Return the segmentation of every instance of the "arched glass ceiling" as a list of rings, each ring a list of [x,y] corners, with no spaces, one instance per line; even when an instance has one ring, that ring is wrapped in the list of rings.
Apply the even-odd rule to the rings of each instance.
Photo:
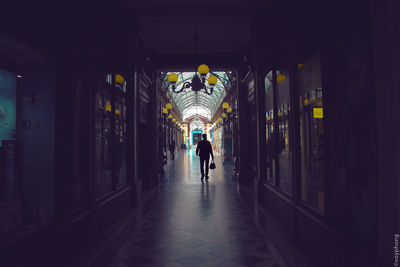
[[[200,119],[196,118],[195,121],[194,119],[190,125],[190,127],[191,131],[200,130],[203,132],[205,131],[205,127],[203,123]]]
[[[226,94],[226,92],[231,86],[231,72],[212,72],[207,75],[206,80],[211,75],[215,75],[218,79],[218,81],[214,88],[212,95],[208,95],[202,90],[196,93],[190,89],[185,89],[185,91],[178,94],[173,92],[172,88],[168,88],[168,95],[181,115],[184,120],[189,117],[196,114],[202,115],[210,120],[220,105]],[[178,72],[178,80],[176,84],[176,90],[180,90],[186,81],[190,81],[196,75],[196,72]],[[170,73],[169,71],[164,77],[163,83],[164,85],[168,84],[167,78]]]
[[[182,118],[184,121],[188,118],[194,115],[200,115],[206,118],[211,119],[211,115],[210,110],[201,106],[193,106],[188,108],[182,112],[183,116]]]

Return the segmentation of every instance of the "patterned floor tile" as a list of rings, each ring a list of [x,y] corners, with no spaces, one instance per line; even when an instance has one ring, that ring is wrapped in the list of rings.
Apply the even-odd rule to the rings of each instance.
[[[199,159],[189,151],[179,154],[180,158],[171,164],[167,171],[167,178],[161,188],[159,197],[154,208],[138,230],[129,237],[127,242],[121,247],[109,267],[125,267],[129,266],[152,267],[178,267],[187,266],[224,267],[263,266],[267,267],[278,266],[277,262],[271,253],[266,241],[259,234],[255,225],[237,195],[236,181],[232,181],[231,166],[223,166],[219,159],[215,159],[219,167],[210,174],[210,181],[202,183],[198,174]]]

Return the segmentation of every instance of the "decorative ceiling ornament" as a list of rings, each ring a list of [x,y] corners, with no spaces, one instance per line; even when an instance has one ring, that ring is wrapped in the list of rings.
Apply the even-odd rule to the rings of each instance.
[[[208,120],[210,120],[220,106],[228,91],[234,86],[234,82],[236,79],[232,71],[219,71],[208,73],[206,79],[211,81],[213,83],[211,76],[215,76],[217,82],[214,87],[212,95],[209,95],[205,93],[199,93],[192,90],[183,89],[185,82],[191,82],[195,75],[201,75],[194,71],[190,72],[174,72],[179,77],[175,85],[175,91],[183,90],[179,94],[174,92],[170,83],[168,80],[169,75],[173,72],[160,72],[160,83],[161,89],[166,91],[166,95],[174,105],[174,109],[179,113],[184,121],[188,118],[196,114],[200,115]]]
[[[178,82],[178,75],[175,73],[169,73],[168,78],[169,86],[171,86],[173,92],[178,94],[185,91],[186,89],[190,89],[196,92],[203,90],[206,94],[211,95],[214,90],[214,86],[218,83],[218,79],[215,75],[210,75],[207,80],[206,78],[209,73],[209,66],[203,64],[198,67],[197,71],[191,81],[185,81],[183,85],[180,89],[177,89],[176,83]]]

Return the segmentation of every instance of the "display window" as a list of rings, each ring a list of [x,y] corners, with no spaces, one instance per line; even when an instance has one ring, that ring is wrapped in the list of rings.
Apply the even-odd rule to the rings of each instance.
[[[267,158],[267,181],[288,193],[292,193],[292,167],[293,163],[291,154],[289,120],[289,102],[290,98],[289,91],[289,75],[287,71],[283,70],[277,70],[275,74],[271,71],[266,75],[266,79],[270,80],[270,82],[266,82],[266,86],[274,86],[272,80],[275,76],[276,82],[276,88],[266,88],[266,120]]]
[[[273,141],[274,131],[274,116],[273,109],[269,109],[266,114],[267,115],[266,120],[266,149],[267,153],[266,157],[267,163],[267,180],[272,183],[274,183],[275,172],[275,168],[276,162],[274,156],[273,149],[274,139]]]
[[[300,115],[300,128],[301,150],[301,199],[309,205],[321,212],[325,212],[324,196],[325,192],[324,187],[324,165],[325,161],[324,152],[325,151],[324,138],[323,99],[322,101],[323,91],[321,84],[320,61],[319,54],[308,61],[299,71],[299,89],[301,93],[299,97]]]
[[[127,168],[126,143],[127,135],[126,86],[126,82],[120,83],[116,83],[111,74],[108,74],[105,79],[102,79],[97,83],[95,97],[95,174],[96,178],[95,195],[97,199],[119,187],[127,184]]]
[[[4,238],[10,238],[14,241],[25,236],[31,232],[41,228],[55,219],[55,202],[54,198],[55,188],[54,152],[55,120],[55,99],[54,95],[55,89],[55,73],[50,65],[46,66],[23,64],[23,70],[20,75],[0,68],[0,215],[0,235]],[[38,168],[38,166],[46,166],[46,168]]]
[[[15,197],[16,190],[15,161],[15,150],[16,128],[16,74],[0,69],[0,202],[7,201]]]

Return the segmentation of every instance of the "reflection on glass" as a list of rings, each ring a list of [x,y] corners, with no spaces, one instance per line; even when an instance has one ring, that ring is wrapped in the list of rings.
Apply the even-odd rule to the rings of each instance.
[[[266,92],[266,119],[267,163],[267,181],[287,192],[292,193],[292,161],[290,141],[289,120],[289,101],[290,97],[289,92],[289,80],[287,71],[276,71],[277,83],[276,81],[277,89],[271,88],[272,84],[272,72],[269,72],[266,76],[265,80]]]
[[[319,58],[315,57],[307,64],[305,64],[303,72],[299,72],[300,82],[304,81],[303,94],[299,97],[300,111],[300,127],[301,149],[301,199],[322,212],[325,210],[324,204],[324,136],[323,123],[324,119],[314,115],[314,108],[323,108],[323,103],[322,98],[323,92],[321,87],[320,78]],[[301,80],[302,74],[304,78],[308,75],[312,77]]]
[[[15,146],[16,124],[16,78],[15,74],[0,69],[0,202],[9,200],[15,196]]]
[[[95,173],[96,181],[95,194],[96,198],[100,197],[107,193],[111,192],[113,188],[112,181],[112,168],[111,145],[112,141],[111,124],[111,95],[112,93],[110,84],[101,82],[96,86],[95,103]]]
[[[127,184],[127,157],[126,153],[127,149],[126,143],[127,135],[127,122],[126,89],[126,81],[122,85],[118,85],[114,93],[116,94],[115,99],[115,104],[116,108],[114,114],[115,112],[115,134],[114,151],[115,155],[114,160],[114,171],[116,179],[116,187],[122,186]]]
[[[274,148],[275,144],[274,139],[274,118],[273,109],[271,109],[265,114],[267,115],[266,122],[266,135],[267,143],[266,147],[267,155],[266,154],[267,160],[267,180],[273,183],[275,182],[275,178],[276,162],[274,152]]]
[[[119,84],[113,84],[112,75],[108,74],[104,82],[100,82],[97,87],[95,112],[96,116],[95,123],[95,131],[96,135],[95,148],[96,189],[95,194],[97,198],[101,197],[106,194],[122,186],[127,184],[127,149],[126,145],[127,133],[127,113],[126,82]]]
[[[292,163],[291,150],[289,144],[289,120],[288,103],[283,103],[279,108],[279,117],[278,115],[279,121],[279,146],[278,150],[279,156],[279,184],[280,188],[287,192],[292,193]]]

